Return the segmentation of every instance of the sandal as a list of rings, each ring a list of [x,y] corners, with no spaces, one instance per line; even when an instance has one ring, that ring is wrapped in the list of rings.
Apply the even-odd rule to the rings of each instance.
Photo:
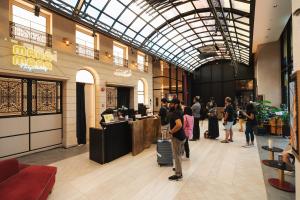
[[[221,143],[230,143],[226,140],[222,140]]]

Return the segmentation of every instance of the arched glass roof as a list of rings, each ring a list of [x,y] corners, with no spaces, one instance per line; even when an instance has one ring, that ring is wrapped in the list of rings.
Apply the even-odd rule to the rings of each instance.
[[[252,45],[253,27],[254,0],[38,0],[41,5],[66,16],[76,21],[83,23],[91,28],[118,38],[136,47],[190,71],[210,61],[221,59],[230,59],[234,63],[243,63],[249,66]]]

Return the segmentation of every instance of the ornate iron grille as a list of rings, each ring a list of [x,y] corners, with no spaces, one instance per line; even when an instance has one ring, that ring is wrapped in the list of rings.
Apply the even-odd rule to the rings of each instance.
[[[117,106],[117,92],[116,88],[111,87],[107,87],[106,90],[106,108],[110,108],[115,109]]]
[[[84,45],[76,44],[76,54],[82,56],[97,60],[99,60],[99,50],[96,50],[96,49],[85,46]]]
[[[27,42],[44,46],[51,47],[52,47],[52,35],[48,34],[49,33],[39,31],[29,27],[14,23],[15,22],[10,22],[10,36],[11,38]]]
[[[15,115],[19,116],[40,114],[55,113],[61,113],[62,109],[62,98],[61,94],[62,90],[62,82],[46,81],[40,81],[29,79],[16,78],[0,77],[0,117],[12,116]]]
[[[36,114],[53,113],[61,112],[60,111],[60,100],[60,90],[61,86],[59,82],[39,81],[32,81],[32,112]]]
[[[23,103],[26,102],[27,97],[26,93],[24,96],[24,91],[27,92],[26,86],[27,88],[26,80],[21,79],[17,79],[0,77],[0,116],[13,115],[21,115],[26,114],[27,108],[27,103]]]

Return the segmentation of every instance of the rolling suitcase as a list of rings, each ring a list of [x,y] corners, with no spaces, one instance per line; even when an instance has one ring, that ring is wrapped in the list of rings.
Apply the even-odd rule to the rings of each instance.
[[[166,131],[162,131],[162,139],[159,139],[157,142],[157,161],[158,165],[163,166],[171,166],[173,165],[173,161],[172,148],[171,140],[167,139],[164,138],[167,138],[163,135],[166,135]]]

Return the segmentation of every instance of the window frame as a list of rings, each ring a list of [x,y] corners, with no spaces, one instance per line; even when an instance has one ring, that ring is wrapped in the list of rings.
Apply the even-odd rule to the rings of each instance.
[[[75,35],[76,53],[77,55],[88,58],[94,59],[98,59],[99,55],[97,55],[100,49],[99,34],[97,33],[96,32],[94,37],[93,35],[93,31],[90,30],[76,24]],[[84,45],[77,42],[77,32],[84,34],[93,38],[93,47],[87,46],[86,44]],[[93,51],[93,55],[91,56],[90,56],[87,54],[80,53],[80,51],[76,49],[79,48],[83,48],[86,52],[86,50]],[[83,41],[86,43],[89,41]]]
[[[146,55],[144,53],[140,52],[138,52],[137,55],[137,68],[140,72],[141,71],[145,72],[145,68],[147,67],[146,60]],[[139,63],[139,57],[142,57],[143,59],[143,63]]]
[[[122,44],[115,41],[113,41],[113,45],[112,49],[113,53],[112,52],[113,56],[113,64],[119,66],[125,66],[126,64],[126,60],[128,60],[128,47]],[[115,53],[114,48],[116,47],[122,49],[123,49],[123,54],[122,56],[124,57],[116,56]],[[118,60],[118,62],[115,61]],[[120,61],[121,58],[121,63]],[[116,59],[117,58],[119,59]]]
[[[141,103],[145,104],[145,82],[141,79],[138,80],[137,89],[137,97],[138,103]],[[142,83],[143,85],[143,90],[139,90],[139,83]],[[143,96],[143,102],[139,102],[139,96]]]
[[[14,1],[10,1],[9,10],[9,19],[12,23],[13,21],[13,14],[14,16],[13,10],[13,6],[16,6],[20,8],[28,11],[34,14],[34,5],[30,4],[29,3],[18,0],[12,0]],[[53,32],[52,25],[52,13],[49,12],[41,8],[40,11],[40,16],[41,16],[45,17],[46,21],[46,32],[44,32],[52,35],[52,30]]]

